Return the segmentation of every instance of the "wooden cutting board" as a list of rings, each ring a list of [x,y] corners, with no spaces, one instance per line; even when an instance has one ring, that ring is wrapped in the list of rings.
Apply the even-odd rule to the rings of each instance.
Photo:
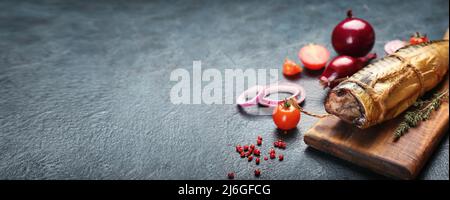
[[[449,106],[448,102],[443,102],[439,109],[432,114],[429,120],[420,123],[418,127],[412,128],[403,136],[399,139],[395,140],[393,133],[403,118],[403,115],[389,121],[370,128],[362,130],[344,122],[334,116],[323,118],[318,121],[312,128],[305,133],[304,138],[305,143],[314,148],[320,150],[361,166],[366,167],[378,173],[391,177],[402,179],[414,179],[418,174],[434,150],[441,139],[447,132],[449,124]],[[449,75],[434,91],[442,91],[449,87]]]

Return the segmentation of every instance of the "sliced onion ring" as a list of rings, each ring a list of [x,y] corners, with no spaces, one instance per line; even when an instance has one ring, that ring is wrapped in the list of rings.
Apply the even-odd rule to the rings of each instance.
[[[252,87],[243,92],[236,100],[236,103],[240,106],[245,107],[252,106],[258,104],[259,100],[264,96],[264,93],[265,87],[260,85],[256,85]],[[247,99],[250,94],[256,94],[254,97],[248,100]]]
[[[300,85],[288,83],[280,83],[276,84],[270,85],[264,90],[263,94],[265,94],[258,100],[261,105],[273,107],[278,105],[278,104],[284,100],[284,99],[279,100],[275,100],[267,98],[267,96],[273,93],[287,92],[293,94],[287,99],[293,98],[297,99],[297,103],[299,104],[304,101],[305,97],[305,93],[304,89]]]
[[[385,53],[388,55],[395,53],[397,50],[407,45],[407,42],[399,40],[394,40],[387,42],[384,47]]]

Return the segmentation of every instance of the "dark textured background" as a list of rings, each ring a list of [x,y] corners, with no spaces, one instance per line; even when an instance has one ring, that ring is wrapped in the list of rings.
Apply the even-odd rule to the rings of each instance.
[[[281,136],[288,144],[284,162],[262,162],[263,179],[374,179],[385,178],[367,170],[309,148],[303,143],[303,134],[317,119],[303,116],[298,130],[286,136],[277,134],[270,116],[251,116],[243,114],[233,105],[172,105],[169,100],[169,90],[175,83],[169,81],[170,72],[177,68],[192,69],[192,60],[202,60],[204,68],[278,68],[286,56],[296,60],[296,53],[302,45],[312,42],[324,44],[331,50],[330,39],[331,29],[345,17],[346,8],[352,7],[355,15],[371,22],[376,30],[377,42],[374,50],[381,55],[384,42],[389,39],[406,38],[414,31],[426,32],[431,38],[440,39],[448,26],[449,6],[447,0],[423,1],[293,1],[244,2],[194,1],[147,2],[132,1],[4,1],[0,2],[0,179],[225,179],[228,171],[236,171],[238,179],[252,179],[254,166],[241,159],[234,151],[234,144],[253,142],[257,135],[263,135],[265,144],[262,150],[268,150],[269,144]],[[449,140],[447,134],[418,178],[425,179],[449,179]],[[297,82],[305,86],[308,94],[305,109],[322,112],[322,99],[325,93],[316,81],[318,73],[305,72]]]

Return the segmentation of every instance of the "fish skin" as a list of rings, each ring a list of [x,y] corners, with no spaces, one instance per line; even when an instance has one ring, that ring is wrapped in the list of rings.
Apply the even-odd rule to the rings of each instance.
[[[330,107],[334,99],[329,97],[333,94],[349,92],[358,103],[360,112],[360,117],[353,120],[343,120],[354,124],[360,128],[366,128],[394,118],[404,111],[426,92],[435,87],[446,76],[448,69],[448,64],[449,44],[448,40],[439,40],[419,44],[406,46],[398,50],[393,54],[385,57],[365,67],[341,83],[330,91],[325,101],[325,109],[331,114],[338,116],[342,115],[342,111],[333,111]]]

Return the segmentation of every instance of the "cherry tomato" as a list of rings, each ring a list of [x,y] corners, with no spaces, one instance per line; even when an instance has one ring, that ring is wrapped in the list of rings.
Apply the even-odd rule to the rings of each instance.
[[[283,74],[287,76],[292,76],[302,72],[303,70],[300,66],[293,61],[289,59],[285,59],[283,66]]]
[[[428,42],[428,37],[426,35],[422,35],[418,32],[417,32],[412,36],[411,36],[410,40],[410,44],[415,45],[415,44],[419,44],[424,42]]]
[[[298,54],[300,60],[306,68],[307,68],[311,70],[318,70],[323,68],[326,64],[330,57],[330,52],[323,46],[314,44],[310,44],[301,48]]]
[[[288,130],[292,129],[296,127],[300,120],[300,111],[296,108],[293,106],[288,103],[290,102],[284,102],[280,104],[274,109],[272,117],[275,124],[279,129],[284,130]]]

